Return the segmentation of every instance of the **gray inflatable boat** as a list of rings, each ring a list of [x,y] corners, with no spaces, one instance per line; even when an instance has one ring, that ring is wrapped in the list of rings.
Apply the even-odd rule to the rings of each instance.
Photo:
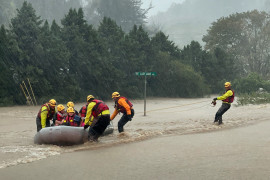
[[[50,144],[63,146],[66,145],[75,145],[82,144],[88,140],[88,133],[89,129],[84,129],[83,127],[63,126],[53,126],[51,127],[47,127],[42,129],[38,132],[36,134],[34,138],[34,143],[37,144]],[[112,134],[114,130],[113,125],[111,124],[107,126],[107,127],[103,134],[104,135]]]

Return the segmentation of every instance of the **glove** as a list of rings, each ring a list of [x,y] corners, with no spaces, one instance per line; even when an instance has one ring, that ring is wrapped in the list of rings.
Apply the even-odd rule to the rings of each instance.
[[[133,120],[132,119],[131,115],[127,115],[128,122],[129,121]]]
[[[84,129],[87,129],[89,126],[90,125],[84,125]]]
[[[213,104],[215,106],[216,105],[216,101],[214,100],[210,103]]]
[[[213,101],[216,101],[217,99],[218,98],[214,98]]]

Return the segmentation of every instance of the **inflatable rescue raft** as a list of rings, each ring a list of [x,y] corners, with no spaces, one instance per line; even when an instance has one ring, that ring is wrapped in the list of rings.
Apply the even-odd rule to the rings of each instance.
[[[36,134],[34,138],[34,143],[37,144],[44,144],[63,145],[75,145],[82,144],[88,140],[88,129],[83,130],[85,129],[83,127],[63,126],[54,126],[50,127],[47,127],[42,129],[38,132]],[[113,125],[111,124],[107,126],[107,127],[103,134],[104,135],[112,134],[114,130]]]

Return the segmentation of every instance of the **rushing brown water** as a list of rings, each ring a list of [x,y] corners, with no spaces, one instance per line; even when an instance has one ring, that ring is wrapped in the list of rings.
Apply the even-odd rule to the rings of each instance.
[[[113,121],[115,129],[114,133],[100,138],[98,143],[86,143],[82,145],[70,146],[63,147],[52,145],[35,145],[33,139],[36,132],[35,118],[40,107],[26,106],[6,107],[0,108],[0,168],[4,168],[32,162],[61,154],[84,150],[95,150],[101,148],[106,148],[116,146],[120,144],[127,144],[146,140],[152,138],[162,138],[160,137],[215,131],[242,126],[256,122],[265,120],[270,116],[269,105],[254,105],[237,107],[233,105],[229,111],[223,117],[224,125],[218,126],[212,124],[214,116],[216,112],[221,104],[220,102],[214,107],[210,106],[211,98],[201,98],[199,99],[155,99],[147,100],[147,111],[145,117],[143,110],[143,101],[133,101],[135,112],[135,116],[132,121],[126,124],[124,134],[119,134],[117,130],[117,122],[121,116],[119,114]],[[84,104],[75,104],[75,109],[79,110]],[[111,113],[113,110],[112,102],[108,102]]]

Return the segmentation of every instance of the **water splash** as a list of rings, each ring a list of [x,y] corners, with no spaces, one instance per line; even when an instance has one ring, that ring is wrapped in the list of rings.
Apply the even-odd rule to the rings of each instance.
[[[0,147],[0,153],[9,154],[16,158],[2,161],[0,164],[0,169],[3,168],[5,168],[11,166],[15,166],[15,165],[28,163],[39,160],[44,159],[50,156],[58,155],[62,152],[61,147],[56,146],[42,147],[43,146],[39,147],[30,145],[31,146],[8,146]]]

